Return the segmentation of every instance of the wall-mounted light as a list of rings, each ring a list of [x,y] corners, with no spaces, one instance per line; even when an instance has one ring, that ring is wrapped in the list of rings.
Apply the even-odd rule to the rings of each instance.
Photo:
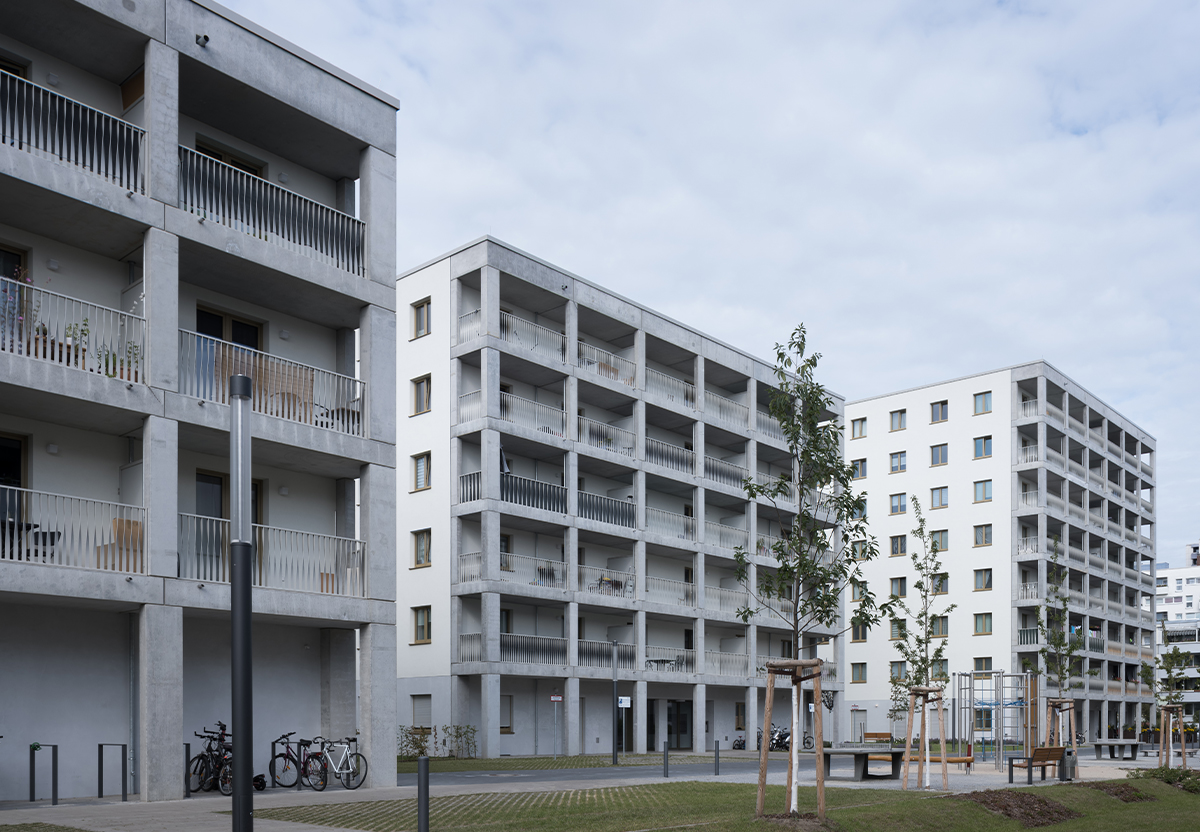
[[[290,339],[290,331],[285,329],[279,330],[278,336],[281,340],[286,341]]]
[[[208,35],[204,34],[196,34],[196,42],[199,47],[205,48],[209,42],[210,39]]]
[[[279,495],[285,497],[289,495],[289,488],[286,486],[281,486],[278,490]]]
[[[58,455],[59,451],[59,446],[56,444],[50,443],[52,444],[47,444],[45,450],[50,455]]]
[[[289,180],[289,175],[285,172],[280,172],[278,175],[278,181],[282,184],[287,184]]]
[[[59,76],[55,73],[47,73],[46,79],[48,85],[53,87],[57,87],[59,83]]]
[[[59,261],[55,259],[48,259],[46,265],[48,270],[54,272],[58,272],[60,267]]]

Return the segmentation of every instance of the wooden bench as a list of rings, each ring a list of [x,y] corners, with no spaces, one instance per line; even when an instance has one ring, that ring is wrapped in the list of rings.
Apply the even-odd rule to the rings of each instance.
[[[892,735],[888,732],[864,732],[863,737],[863,741],[866,743],[886,743],[890,745],[892,742]]]
[[[1061,746],[1035,748],[1033,755],[1028,757],[1015,757],[1009,758],[1009,784],[1013,783],[1013,773],[1014,767],[1027,768],[1027,783],[1032,786],[1033,780],[1032,771],[1034,767],[1041,767],[1041,780],[1046,780],[1046,766],[1061,766],[1065,762],[1066,746]]]

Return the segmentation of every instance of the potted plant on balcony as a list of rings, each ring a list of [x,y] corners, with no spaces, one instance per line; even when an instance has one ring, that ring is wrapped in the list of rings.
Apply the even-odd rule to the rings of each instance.
[[[100,363],[103,373],[110,378],[118,378],[129,381],[138,381],[141,357],[141,347],[132,343],[128,343],[123,356],[118,354],[106,345],[99,347]]]

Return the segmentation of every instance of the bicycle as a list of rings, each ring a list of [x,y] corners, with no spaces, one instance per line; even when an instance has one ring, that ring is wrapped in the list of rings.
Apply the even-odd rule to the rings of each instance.
[[[205,741],[204,750],[189,761],[188,769],[189,791],[211,791],[218,786],[224,795],[232,794],[232,783],[231,776],[228,772],[232,748],[231,737],[227,732],[227,726],[218,720],[219,731],[211,731],[205,727],[203,733],[193,732],[195,736]]]
[[[296,732],[282,734],[274,743],[283,743],[284,751],[275,755],[269,763],[269,772],[274,784],[285,789],[295,787],[298,776],[303,776],[305,782],[312,786],[307,769],[307,763],[313,757],[308,750],[314,741],[301,739],[294,742],[299,747],[299,751],[293,748],[293,742],[289,740]]]
[[[347,789],[356,789],[364,782],[367,772],[367,761],[362,754],[350,750],[357,742],[356,738],[350,737],[337,741],[317,737],[312,741],[321,745],[320,753],[309,757],[304,771],[314,791],[322,791],[326,787],[331,763],[333,772]],[[335,761],[329,750],[333,746],[341,746],[343,750],[339,759]]]

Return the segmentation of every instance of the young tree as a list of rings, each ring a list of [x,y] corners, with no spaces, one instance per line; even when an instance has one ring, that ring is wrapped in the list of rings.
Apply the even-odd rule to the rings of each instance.
[[[749,603],[737,612],[744,622],[762,612],[780,619],[791,633],[793,647],[798,650],[809,632],[816,628],[845,631],[851,626],[873,627],[888,611],[891,604],[878,605],[862,578],[860,563],[877,557],[879,547],[867,527],[865,495],[853,492],[854,468],[843,461],[843,428],[833,409],[833,398],[815,378],[820,353],[807,354],[805,326],[797,326],[787,344],[776,344],[776,386],[769,403],[769,411],[781,427],[792,458],[795,480],[784,475],[760,483],[752,476],[742,483],[749,500],[764,498],[771,503],[783,536],[768,547],[735,550],[737,580],[748,591]],[[796,770],[796,750],[799,745],[799,691],[792,686],[792,768]],[[854,609],[849,624],[842,620],[842,594],[852,583],[856,585]],[[755,549],[772,567],[752,569]],[[780,503],[792,503],[793,488],[800,506],[795,515]],[[790,805],[795,812],[799,778],[794,777]]]
[[[1140,668],[1141,681],[1152,689],[1158,707],[1178,705],[1183,702],[1186,677],[1183,669],[1191,666],[1191,655],[1182,651],[1176,646],[1156,657],[1153,665],[1143,662]],[[1160,737],[1160,748],[1165,743],[1167,748],[1165,766],[1170,768],[1171,750],[1171,737]],[[1180,724],[1179,728],[1182,737],[1184,727]],[[1166,629],[1164,624],[1163,630],[1165,644]]]
[[[1063,591],[1063,585],[1069,581],[1069,568],[1060,567],[1059,540],[1055,536],[1052,543],[1051,557],[1047,569],[1047,589],[1045,603],[1037,608],[1037,618],[1040,646],[1038,652],[1045,669],[1047,680],[1053,683],[1060,699],[1067,699],[1075,689],[1082,689],[1082,675],[1097,676],[1098,668],[1082,671],[1082,659],[1079,654],[1083,646],[1083,631],[1072,632],[1070,625],[1069,602],[1069,591]],[[1051,727],[1048,723],[1046,738],[1048,744]]]

